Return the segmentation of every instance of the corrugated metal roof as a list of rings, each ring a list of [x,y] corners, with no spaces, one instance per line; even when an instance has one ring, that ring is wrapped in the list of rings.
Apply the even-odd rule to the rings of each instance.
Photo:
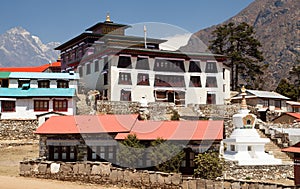
[[[283,99],[284,99],[288,100],[289,98],[282,95],[273,91],[272,92],[268,91],[252,90],[248,90],[246,91],[258,97],[265,98]]]
[[[10,73],[9,78],[32,79],[79,79],[79,75],[78,73],[74,73],[73,75],[69,73],[49,73],[41,72],[43,73],[35,72],[11,72],[11,75]]]
[[[0,72],[0,78],[2,79],[9,78],[10,72]]]
[[[71,97],[75,96],[75,89],[73,88],[30,88],[26,90],[25,88],[24,90],[21,88],[0,88],[0,97],[12,97],[10,98],[19,97]]]

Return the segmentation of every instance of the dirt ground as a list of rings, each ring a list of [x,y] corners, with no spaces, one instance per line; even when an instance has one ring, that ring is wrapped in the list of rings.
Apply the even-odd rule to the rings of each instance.
[[[0,141],[0,183],[1,189],[42,189],[40,188],[47,189],[54,189],[52,188],[66,189],[115,189],[120,187],[112,186],[106,186],[93,184],[69,182],[43,179],[27,178],[18,176],[19,172],[19,162],[24,159],[30,159],[38,157],[38,146],[37,141]],[[19,145],[23,143],[27,143],[27,145]]]

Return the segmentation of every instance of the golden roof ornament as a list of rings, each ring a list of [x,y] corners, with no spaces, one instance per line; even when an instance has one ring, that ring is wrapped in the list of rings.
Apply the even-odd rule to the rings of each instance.
[[[241,95],[242,96],[241,107],[242,110],[246,110],[247,108],[246,97],[245,99],[246,93],[246,88],[243,86],[242,85],[241,92],[242,92]]]
[[[104,22],[111,22],[109,11],[106,16],[106,21]]]

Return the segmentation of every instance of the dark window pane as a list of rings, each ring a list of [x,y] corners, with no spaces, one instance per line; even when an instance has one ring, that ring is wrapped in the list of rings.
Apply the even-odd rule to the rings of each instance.
[[[149,63],[148,58],[144,58],[138,57],[137,60],[136,69],[150,70],[149,69]]]
[[[217,73],[218,72],[217,69],[216,62],[207,62],[206,64],[206,68],[205,72],[208,73]]]
[[[129,56],[119,56],[118,66],[116,67],[121,68],[126,68],[130,69],[132,68],[131,57]]]
[[[189,70],[189,72],[199,72],[200,73],[201,72],[200,63],[199,61],[190,61]]]

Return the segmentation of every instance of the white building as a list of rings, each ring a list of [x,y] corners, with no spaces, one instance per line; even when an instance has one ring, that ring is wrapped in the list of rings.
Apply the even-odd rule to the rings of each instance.
[[[37,115],[43,114],[49,112],[59,112],[68,115],[74,115],[76,112],[76,93],[79,77],[77,73],[39,73],[17,72],[1,72],[0,76],[0,80],[8,84],[0,88],[0,101],[1,119],[37,119]]]
[[[87,90],[96,89],[100,91],[103,98],[112,101],[139,101],[143,96],[150,102],[170,102],[184,106],[188,104],[224,104],[225,100],[230,98],[230,70],[222,63],[227,60],[225,56],[208,53],[189,53],[177,51],[160,50],[159,45],[167,40],[149,38],[145,41],[144,37],[126,36],[124,31],[131,26],[113,23],[108,17],[107,21],[98,23],[86,30],[87,31],[57,47],[56,50],[61,50],[62,65],[62,69],[68,70],[70,69],[77,70],[80,74],[82,86]]]

